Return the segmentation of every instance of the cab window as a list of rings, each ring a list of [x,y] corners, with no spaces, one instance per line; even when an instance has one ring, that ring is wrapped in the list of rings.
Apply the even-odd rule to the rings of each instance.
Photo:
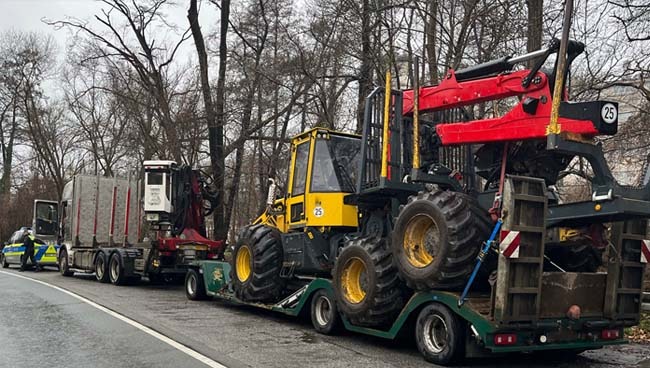
[[[314,165],[312,171],[311,192],[344,192],[351,193],[355,191],[355,186],[358,175],[360,152],[360,140],[355,138],[331,135],[329,139],[318,138],[316,142],[314,156]]]
[[[307,173],[307,169],[309,154],[310,142],[308,141],[297,145],[295,157],[295,165],[293,177],[291,195],[294,196],[301,195],[305,193],[305,188]]]

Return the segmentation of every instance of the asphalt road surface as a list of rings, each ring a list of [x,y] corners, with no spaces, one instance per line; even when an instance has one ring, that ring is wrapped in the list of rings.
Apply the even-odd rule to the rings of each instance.
[[[206,365],[150,335],[80,300],[61,291],[26,279],[0,274],[0,367],[37,367],[41,366],[74,367],[206,367]]]
[[[391,341],[350,333],[339,336],[325,336],[315,333],[307,319],[298,319],[252,308],[239,307],[218,301],[192,302],[186,299],[182,286],[153,286],[145,282],[132,286],[119,287],[97,283],[92,275],[78,275],[74,277],[62,277],[55,271],[21,274],[70,291],[131,319],[227,367],[423,367],[432,366],[423,360],[412,341]],[[42,365],[64,367],[110,366],[115,367],[198,367],[203,365],[192,357],[117,319],[62,292],[36,283],[0,272],[0,367],[29,367]],[[513,367],[650,367],[650,345],[630,344],[583,353],[571,362],[560,361],[547,354],[525,355],[469,360],[465,366],[478,367],[508,366]],[[23,346],[30,346],[29,353],[23,353]]]

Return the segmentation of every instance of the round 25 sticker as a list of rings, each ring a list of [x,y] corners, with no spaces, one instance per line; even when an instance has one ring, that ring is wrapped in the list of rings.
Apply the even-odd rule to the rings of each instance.
[[[313,211],[315,217],[319,218],[323,216],[324,214],[324,209],[320,206],[316,206]]]
[[[602,107],[601,112],[601,116],[604,122],[608,124],[610,124],[614,123],[617,119],[618,114],[617,109],[615,105],[611,103],[607,103]]]

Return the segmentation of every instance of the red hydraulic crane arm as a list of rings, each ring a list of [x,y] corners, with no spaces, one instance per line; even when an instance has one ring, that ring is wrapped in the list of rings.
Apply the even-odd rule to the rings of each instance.
[[[443,145],[453,145],[542,138],[546,138],[551,112],[551,93],[547,76],[538,72],[528,87],[524,87],[522,82],[530,71],[524,70],[477,79],[458,82],[452,69],[439,85],[420,88],[419,112],[433,112],[516,96],[520,97],[519,103],[503,116],[458,123],[438,124],[435,129]],[[560,116],[559,121],[563,131],[595,137],[599,132],[591,121],[574,119]],[[404,90],[403,95],[403,115],[413,114],[413,90]]]

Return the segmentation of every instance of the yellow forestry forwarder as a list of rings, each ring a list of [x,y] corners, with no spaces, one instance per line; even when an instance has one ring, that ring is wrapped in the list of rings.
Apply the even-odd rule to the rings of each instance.
[[[584,45],[568,41],[567,68],[540,71],[547,58],[561,48],[556,39],[548,48],[517,57],[505,58],[459,71],[450,70],[440,84],[401,91],[392,90],[388,73],[385,88],[378,88],[367,98],[362,136],[316,128],[300,134],[291,140],[291,160],[286,191],[280,198],[274,181],[270,187],[267,211],[242,230],[224,261],[196,261],[187,272],[186,291],[191,300],[208,296],[258,306],[295,316],[308,307],[315,330],[329,335],[340,328],[393,340],[402,331],[414,330],[417,346],[427,361],[446,365],[466,356],[546,350],[574,353],[625,342],[622,328],[638,324],[644,267],[650,254],[646,232],[650,208],[650,189],[619,186],[612,176],[600,146],[592,143],[592,137],[617,133],[617,103],[605,101],[567,102],[565,92],[553,97],[557,72],[565,76],[572,60],[583,51]],[[561,204],[554,187],[561,173],[576,156],[587,159],[594,171],[591,201]],[[518,96],[519,102],[504,114],[473,119],[474,105]],[[514,66],[535,59],[534,68],[512,71]],[[555,121],[551,118],[554,102],[559,113]],[[557,234],[584,234],[570,239]],[[611,237],[604,236],[606,224],[611,228]]]

